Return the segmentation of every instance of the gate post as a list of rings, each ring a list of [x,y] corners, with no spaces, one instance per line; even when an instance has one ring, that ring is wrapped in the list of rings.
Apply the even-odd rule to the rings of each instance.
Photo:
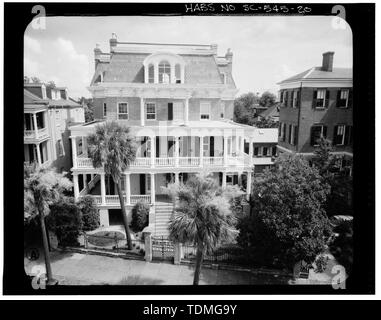
[[[145,244],[145,261],[147,262],[151,262],[152,260],[152,240],[151,231],[150,231],[147,226],[143,231]]]
[[[181,243],[174,243],[174,263],[175,265],[179,265],[181,263],[182,255],[182,247]]]

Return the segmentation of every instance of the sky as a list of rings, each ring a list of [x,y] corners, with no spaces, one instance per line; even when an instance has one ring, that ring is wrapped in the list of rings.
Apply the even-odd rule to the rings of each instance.
[[[57,86],[68,86],[69,96],[76,98],[83,96],[90,97],[88,89],[94,70],[94,49],[97,43],[103,52],[109,52],[109,43],[112,33],[116,33],[119,41],[129,42],[178,43],[201,44],[218,44],[218,56],[224,56],[229,47],[233,53],[233,76],[240,94],[248,92],[261,93],[265,91],[277,93],[278,89],[277,82],[315,66],[321,66],[322,54],[327,51],[334,51],[334,67],[352,67],[352,33],[350,27],[345,23],[344,28],[335,28],[333,17],[247,16],[211,16],[159,17],[126,16],[128,17],[46,17],[46,29],[36,29],[30,24],[24,33],[24,75],[37,77],[44,81],[53,80]]]

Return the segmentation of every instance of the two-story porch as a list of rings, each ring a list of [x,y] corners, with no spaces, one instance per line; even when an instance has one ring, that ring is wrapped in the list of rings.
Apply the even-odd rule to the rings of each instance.
[[[47,122],[47,107],[43,105],[39,106],[34,104],[33,106],[29,106],[24,107],[24,162],[29,163],[36,162],[40,165],[47,163],[49,160],[49,147],[50,149],[49,141],[50,139]]]

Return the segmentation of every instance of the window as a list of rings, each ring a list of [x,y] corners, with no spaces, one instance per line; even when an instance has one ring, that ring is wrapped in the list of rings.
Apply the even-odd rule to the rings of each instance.
[[[202,120],[206,120],[210,119],[210,103],[201,103],[200,106],[200,119]]]
[[[338,125],[334,127],[334,137],[333,141],[334,145],[344,145],[345,131],[345,125]]]
[[[300,99],[300,91],[298,90],[294,90],[292,93],[292,107],[295,108],[299,107]]]
[[[290,125],[290,129],[289,142],[291,145],[296,145],[297,141],[298,130],[298,126],[294,125]]]
[[[106,117],[107,115],[107,104],[105,103],[103,103],[103,117]]]
[[[254,147],[254,156],[258,156],[259,154],[259,147]]]
[[[319,89],[314,91],[313,104],[314,107],[318,109],[328,108],[329,98],[329,91],[325,89]]]
[[[284,106],[287,107],[288,105],[288,91],[285,91],[284,97],[284,101],[282,102],[284,102]]]
[[[154,67],[151,63],[148,68],[148,83],[154,83]]]
[[[318,145],[318,140],[323,137],[326,138],[327,128],[326,126],[321,125],[311,126],[311,146],[315,146]]]
[[[176,64],[175,67],[175,75],[176,83],[181,83],[181,66],[178,64]]]
[[[209,156],[209,138],[211,137],[207,136],[205,137],[203,137],[203,156]]]
[[[262,155],[265,156],[267,156],[268,151],[268,147],[263,147]]]
[[[349,90],[347,89],[343,89],[345,90],[339,90],[338,93],[337,102],[337,106],[340,108],[346,108],[348,107],[349,97]]]
[[[221,101],[220,107],[221,111],[220,113],[220,117],[222,120],[225,116],[225,104],[222,102]]]
[[[126,103],[118,103],[118,119],[123,120],[128,120],[128,104]]]
[[[64,155],[64,151],[62,139],[58,139],[56,144],[57,148],[56,153],[57,151],[57,157],[60,157]]]
[[[280,95],[279,100],[282,104],[283,103],[284,93],[283,89],[281,92],[280,90]]]
[[[283,141],[284,143],[286,136],[286,125],[285,123],[281,123],[280,126],[280,141]]]
[[[158,68],[159,74],[159,83],[166,83],[166,84],[170,83],[171,73],[171,68],[170,64],[166,61],[160,63]]]
[[[146,106],[146,116],[147,120],[155,120],[156,118],[156,107],[155,103],[147,103]]]
[[[278,147],[274,146],[272,148],[272,156],[276,156],[277,154],[277,148]]]
[[[151,192],[151,174],[147,174],[145,175],[146,177],[146,191],[147,193]]]

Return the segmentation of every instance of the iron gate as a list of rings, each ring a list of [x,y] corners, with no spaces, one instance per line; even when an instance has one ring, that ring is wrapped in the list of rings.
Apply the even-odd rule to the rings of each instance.
[[[166,237],[153,237],[152,240],[152,257],[153,259],[164,260],[173,260],[174,258],[174,249],[173,242],[169,241]]]

